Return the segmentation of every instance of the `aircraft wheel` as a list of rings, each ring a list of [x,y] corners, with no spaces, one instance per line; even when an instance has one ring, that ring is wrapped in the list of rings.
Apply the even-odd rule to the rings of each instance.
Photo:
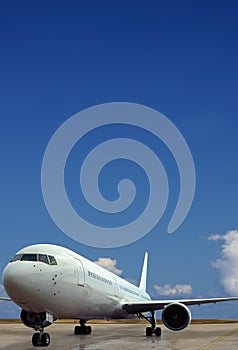
[[[34,333],[32,337],[32,345],[36,347],[36,346],[40,346],[41,344],[40,333],[36,332],[38,333]]]
[[[41,343],[43,347],[45,347],[49,346],[50,342],[50,335],[47,333],[43,333],[41,339]]]
[[[92,330],[91,326],[85,326],[85,330],[84,328],[85,334],[89,335],[90,333],[91,335]]]
[[[154,331],[154,334],[159,337],[161,336],[161,328],[160,327],[156,327]]]
[[[92,330],[91,326],[75,326],[74,330],[74,334],[77,335],[87,335],[91,334]]]
[[[152,336],[153,332],[153,331],[152,327],[147,327],[146,330],[146,336]]]
[[[74,334],[77,335],[83,334],[81,332],[81,327],[79,326],[75,326],[74,330]]]

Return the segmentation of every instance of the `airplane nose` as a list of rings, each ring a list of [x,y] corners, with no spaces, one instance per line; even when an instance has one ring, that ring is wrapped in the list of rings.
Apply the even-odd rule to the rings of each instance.
[[[3,284],[6,291],[10,298],[17,303],[23,303],[27,302],[27,300],[29,293],[29,288],[32,280],[32,276],[27,269],[24,263],[18,262],[12,262],[14,263],[9,263],[5,268],[3,272]]]

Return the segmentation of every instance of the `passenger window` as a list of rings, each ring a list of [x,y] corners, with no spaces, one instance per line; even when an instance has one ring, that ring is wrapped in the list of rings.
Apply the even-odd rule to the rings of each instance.
[[[21,260],[22,256],[22,254],[18,254],[14,256],[10,261],[11,262],[13,262]]]
[[[37,261],[37,254],[23,254],[21,260],[22,261]]]
[[[48,258],[47,255],[39,254],[39,261],[44,263],[49,264]]]
[[[48,256],[50,263],[50,265],[57,265],[56,259],[52,256]]]

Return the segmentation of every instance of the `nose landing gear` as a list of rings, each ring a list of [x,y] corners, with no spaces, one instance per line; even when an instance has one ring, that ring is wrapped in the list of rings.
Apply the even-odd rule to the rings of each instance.
[[[44,333],[44,329],[40,329],[39,332],[34,333],[32,337],[32,345],[36,347],[45,347],[49,346],[50,342],[50,335],[48,333]]]

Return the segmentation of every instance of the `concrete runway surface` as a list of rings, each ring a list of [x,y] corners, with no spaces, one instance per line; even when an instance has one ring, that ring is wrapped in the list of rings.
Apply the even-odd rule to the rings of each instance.
[[[110,350],[155,349],[178,350],[223,350],[238,349],[238,324],[199,324],[190,325],[186,330],[178,332],[173,332],[166,329],[162,326],[162,336],[159,338],[154,336],[150,337],[145,337],[145,329],[146,325],[140,324],[92,324],[93,331],[91,335],[81,335],[77,336],[73,334],[74,324],[54,324],[45,330],[51,335],[51,343],[48,348],[52,350],[64,350],[68,349],[77,350],[99,350],[97,349]],[[31,344],[32,330],[20,324],[0,324],[0,350],[29,350],[36,349]]]

